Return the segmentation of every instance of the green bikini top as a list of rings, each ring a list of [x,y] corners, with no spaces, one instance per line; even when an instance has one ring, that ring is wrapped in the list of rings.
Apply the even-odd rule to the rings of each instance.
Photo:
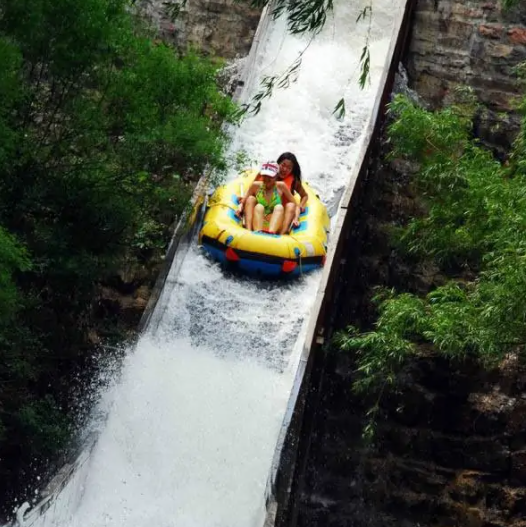
[[[281,197],[276,186],[274,188],[270,202],[271,203],[267,202],[266,195],[266,188],[262,185],[258,190],[255,197],[256,197],[257,203],[263,205],[265,215],[268,215],[272,213],[276,205],[281,205],[282,203]]]

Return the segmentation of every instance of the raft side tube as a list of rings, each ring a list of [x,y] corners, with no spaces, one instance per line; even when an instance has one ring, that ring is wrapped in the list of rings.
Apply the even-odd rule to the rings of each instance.
[[[236,190],[252,181],[258,171],[254,171],[218,188],[210,198],[199,238],[200,243],[212,258],[236,268],[248,274],[257,274],[263,276],[294,276],[322,267],[325,260],[328,241],[328,231],[330,223],[325,206],[308,184],[304,182],[304,187],[309,196],[306,209],[300,216],[300,225],[292,229],[290,234],[284,235],[250,231],[243,227],[242,220],[235,215],[238,204],[238,198]],[[297,204],[300,196],[295,196]]]
[[[323,267],[325,260],[325,256],[317,256],[293,258],[286,258],[260,253],[256,253],[240,249],[233,249],[226,244],[203,235],[202,240],[202,247],[217,261],[251,275],[256,275],[276,277],[286,276],[297,276]]]

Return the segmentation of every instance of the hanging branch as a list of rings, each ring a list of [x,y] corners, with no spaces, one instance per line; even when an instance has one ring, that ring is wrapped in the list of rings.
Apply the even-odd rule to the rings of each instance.
[[[325,24],[328,13],[333,11],[333,0],[276,0],[275,4],[272,10],[272,16],[276,18],[280,17],[284,12],[288,12],[288,28],[290,33],[294,34],[298,34],[311,32],[315,34],[322,30]],[[271,2],[269,0],[251,0],[252,6],[262,8]]]
[[[322,30],[325,25],[328,14],[334,10],[333,0],[275,0],[271,14],[275,20],[286,13],[288,30],[292,34],[311,33],[313,38]],[[262,102],[271,96],[275,87],[286,88],[297,79],[303,55],[308,47],[308,45],[299,55],[292,65],[282,74],[278,76],[268,76],[263,79],[261,89],[254,97],[250,103],[242,105],[237,114],[239,119],[248,113],[255,115],[261,110]],[[370,63],[369,36],[371,32],[372,18],[372,0],[370,2],[361,10],[356,20],[357,23],[368,18],[369,25],[365,43],[363,47],[360,59],[360,74],[358,83],[362,90],[370,79]],[[345,102],[343,98],[337,103],[332,113],[339,119],[343,119],[345,115]],[[249,0],[253,7],[262,8],[269,4],[271,0]],[[512,3],[517,0],[504,0]]]
[[[368,18],[368,29],[365,43],[363,47],[360,59],[360,69],[359,86],[363,90],[368,80],[370,81],[370,61],[369,38],[371,33],[372,19],[372,0],[370,2],[359,14],[356,20],[357,23]]]
[[[241,105],[236,116],[239,120],[248,113],[252,115],[257,115],[261,109],[263,100],[271,97],[275,88],[281,89],[285,89],[289,87],[291,83],[294,83],[298,77],[303,55],[309,47],[310,42],[302,52],[301,52],[291,65],[282,74],[275,76],[265,76],[261,83],[261,89],[252,99],[250,103]]]

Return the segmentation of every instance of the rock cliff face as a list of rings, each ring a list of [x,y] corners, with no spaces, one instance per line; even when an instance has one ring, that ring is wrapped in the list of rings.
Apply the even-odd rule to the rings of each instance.
[[[402,391],[385,403],[387,420],[379,432],[379,450],[365,462],[370,485],[369,493],[376,488],[375,499],[391,501],[389,509],[411,517],[418,522],[472,526],[510,527],[526,525],[526,450],[524,428],[526,413],[526,372],[513,357],[492,373],[483,372],[473,365],[466,364],[456,367],[444,361],[424,357],[411,365],[406,374]]]
[[[308,407],[317,409],[312,422],[312,442],[304,474],[297,481],[298,527],[526,527],[526,366],[510,355],[497,369],[487,372],[470,363],[454,364],[436,357],[430,349],[422,348],[418,357],[404,370],[396,389],[367,401],[351,391],[355,368],[353,355],[334,349],[330,352],[321,387],[321,398],[316,404],[317,387],[312,388]],[[419,207],[408,178],[385,163],[377,163],[374,175],[365,186],[361,205],[344,257],[339,305],[335,306],[336,326],[343,327],[350,323],[360,328],[370,328],[377,317],[371,302],[375,285],[424,292],[437,286],[444,278],[432,264],[416,264],[392,251],[388,239],[391,227],[415,215]],[[368,447],[361,438],[367,409],[378,403],[381,408],[374,445]]]
[[[249,2],[241,2],[237,0],[188,0],[186,5],[182,6],[177,17],[172,16],[174,6],[181,3],[177,1],[149,0],[142,0],[140,4],[143,11],[159,29],[161,38],[166,41],[174,43],[178,47],[194,46],[206,53],[228,59],[248,54],[261,13],[259,9],[251,8]]]
[[[401,526],[408,527],[524,527],[526,523],[526,455],[523,426],[526,415],[526,401],[523,395],[525,372],[518,368],[503,369],[489,377],[468,366],[456,369],[432,359],[415,362],[408,371],[404,384],[398,395],[387,398],[383,404],[384,416],[377,435],[378,447],[370,450],[360,447],[360,401],[353,397],[348,387],[352,380],[352,369],[344,357],[339,357],[331,367],[334,382],[325,395],[322,410],[318,416],[315,439],[300,508],[298,526],[378,527]]]
[[[498,0],[419,0],[416,9],[407,61],[407,66],[412,88],[435,108],[455,101],[455,88],[466,85],[472,87],[481,103],[487,108],[479,114],[476,133],[502,153],[507,148],[518,130],[519,118],[514,108],[519,96],[518,81],[513,69],[520,63],[526,60],[526,4],[521,1],[515,9],[503,10]]]

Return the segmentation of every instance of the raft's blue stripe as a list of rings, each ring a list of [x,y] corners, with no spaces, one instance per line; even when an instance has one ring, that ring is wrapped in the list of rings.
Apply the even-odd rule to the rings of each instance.
[[[236,223],[240,224],[242,220],[235,214],[235,211],[229,208],[227,213],[229,217],[230,218],[236,221]]]
[[[242,258],[235,264],[237,269],[249,275],[256,275],[266,277],[280,277],[284,276],[280,264],[273,264],[256,260]],[[215,259],[224,264],[230,263],[226,258],[225,253],[223,250],[203,244],[203,246],[208,253]],[[309,264],[305,265],[299,266],[293,271],[285,275],[287,276],[298,276],[302,273],[309,272],[322,266],[319,264]]]
[[[291,234],[294,234],[307,230],[308,221],[302,221],[298,227],[296,228],[293,227],[291,231]]]
[[[254,260],[241,259],[237,264],[237,268],[243,272],[250,275],[255,275],[259,274],[263,276],[272,277],[276,277],[282,274],[281,265],[275,264],[271,264]]]
[[[221,263],[225,263],[227,262],[226,258],[225,253],[224,251],[207,245],[208,244],[203,244],[204,249],[215,259],[221,262]]]

